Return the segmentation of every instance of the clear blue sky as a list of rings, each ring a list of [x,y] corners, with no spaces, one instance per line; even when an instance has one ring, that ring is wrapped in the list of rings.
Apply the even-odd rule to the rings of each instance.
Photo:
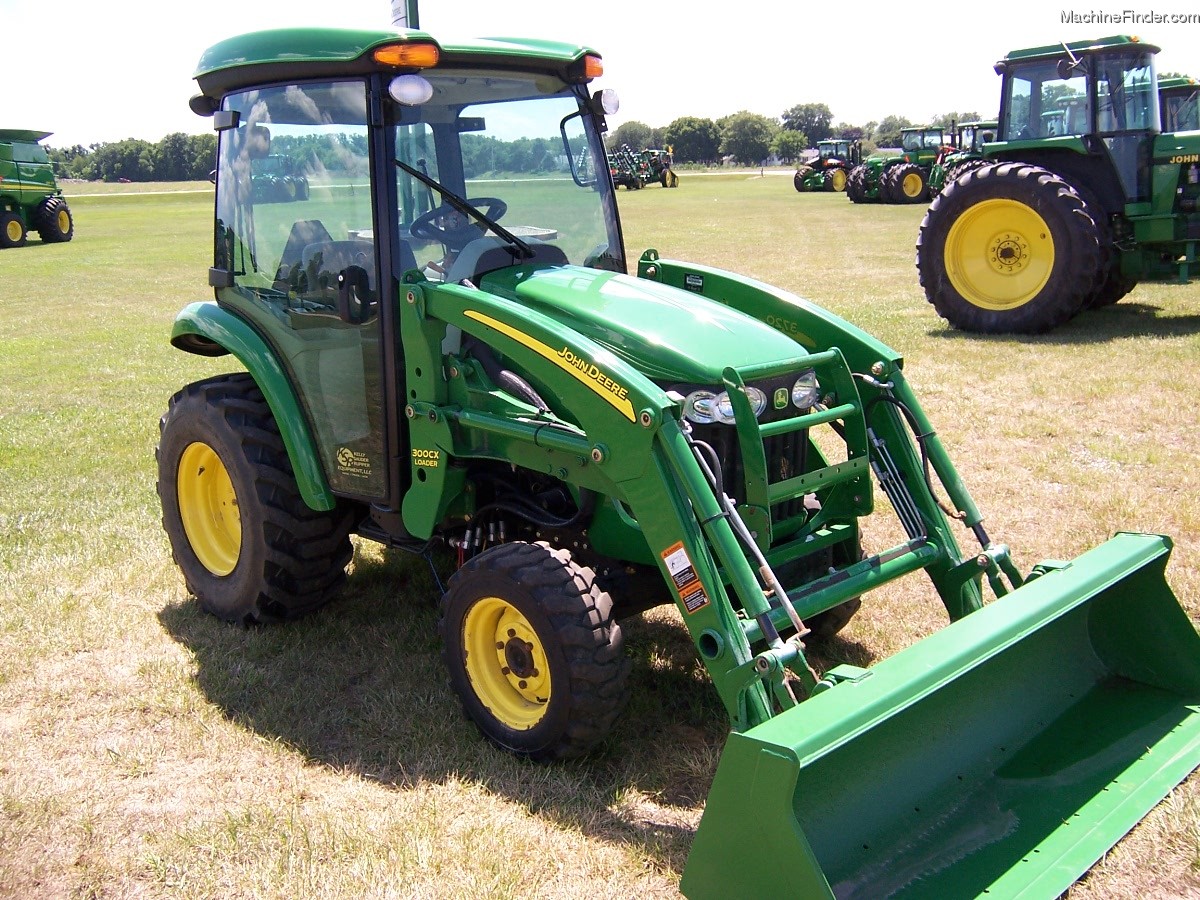
[[[858,124],[896,113],[917,122],[948,111],[996,112],[999,83],[991,64],[1011,49],[1129,32],[1162,47],[1158,68],[1200,75],[1200,24],[1119,22],[1063,24],[1063,12],[1123,14],[1122,4],[1061,7],[1036,0],[1010,0],[1006,3],[944,6],[938,14],[895,3],[889,13],[877,13],[862,4],[780,2],[725,4],[734,12],[708,17],[699,5],[624,0],[590,3],[567,0],[422,0],[419,25],[436,36],[521,35],[589,43],[604,55],[606,72],[599,85],[616,89],[623,105],[611,126],[633,119],[657,127],[683,115],[717,118],[743,109],[773,117],[797,103],[825,102],[838,120]],[[0,86],[0,126],[54,131],[49,145],[87,144],[133,137],[155,141],[171,131],[202,133],[211,126],[188,111],[194,67],[205,47],[233,34],[264,28],[303,25],[390,27],[390,0],[204,0],[188,4],[159,0],[0,0],[0,17],[6,36],[4,84]],[[1185,13],[1187,5],[1148,8],[1132,3],[1138,13]]]

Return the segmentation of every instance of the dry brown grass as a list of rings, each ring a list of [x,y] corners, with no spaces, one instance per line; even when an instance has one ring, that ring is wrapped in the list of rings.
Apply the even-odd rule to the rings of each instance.
[[[244,632],[201,615],[186,597],[159,527],[152,468],[157,418],[174,389],[224,366],[177,353],[166,342],[171,318],[182,303],[203,296],[210,213],[205,196],[79,199],[75,242],[0,253],[0,702],[0,896],[19,898],[673,897],[727,728],[721,708],[671,610],[660,610],[627,624],[635,687],[630,709],[601,753],[581,763],[551,767],[526,766],[489,749],[462,718],[441,674],[429,577],[418,564],[360,545],[346,597],[310,620],[284,628]],[[998,539],[1010,544],[1023,570],[1042,558],[1071,558],[1121,529],[1163,532],[1177,540],[1168,578],[1193,619],[1200,617],[1200,475],[1195,464],[1199,420],[1189,394],[1200,347],[1200,291],[1195,287],[1141,287],[1127,300],[1035,340],[972,337],[947,331],[920,294],[912,261],[918,208],[854,207],[839,196],[797,195],[786,176],[743,180],[686,176],[677,191],[620,192],[628,247],[725,266],[812,297],[906,353],[906,371]],[[1200,897],[1198,781],[1193,776],[1070,891],[1073,898]],[[914,576],[873,595],[830,654],[864,662],[886,656],[942,625],[945,617],[924,580]],[[869,540],[890,540],[895,530],[883,515],[869,524]]]

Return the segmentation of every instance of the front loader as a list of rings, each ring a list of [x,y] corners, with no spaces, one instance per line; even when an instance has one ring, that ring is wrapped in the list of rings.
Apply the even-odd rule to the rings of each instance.
[[[1122,534],[1072,562],[1044,562],[1023,574],[1004,545],[992,539],[892,349],[804,298],[731,272],[643,253],[629,275],[612,182],[603,172],[605,116],[616,110],[613,92],[592,89],[603,62],[589,47],[518,39],[442,42],[417,30],[287,29],[233,37],[202,55],[193,110],[211,116],[219,137],[211,300],[185,307],[171,331],[176,348],[208,357],[233,356],[240,371],[187,385],[168,404],[157,453],[164,526],[188,588],[205,610],[236,624],[293,619],[329,603],[345,580],[352,534],[419,555],[448,551],[456,566],[441,599],[440,634],[450,685],[485,739],[518,756],[546,762],[594,752],[608,740],[629,691],[620,620],[660,603],[673,603],[723,704],[732,728],[682,881],[687,896],[971,896],[988,890],[1052,897],[1066,888],[1200,762],[1200,639],[1163,578],[1171,541],[1155,534]],[[871,668],[813,669],[808,645],[843,628],[871,589],[923,571],[947,611],[948,627]],[[251,165],[283,137],[310,148],[307,198],[286,204],[256,202]],[[866,546],[858,525],[884,499],[904,531],[896,546]]]

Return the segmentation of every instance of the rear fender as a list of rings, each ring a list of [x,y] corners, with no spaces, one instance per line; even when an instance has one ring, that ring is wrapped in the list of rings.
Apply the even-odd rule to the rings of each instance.
[[[257,332],[242,319],[211,301],[192,303],[179,313],[172,328],[171,343],[176,348],[200,355],[215,357],[232,353],[252,376],[265,398],[280,431],[303,499],[310,508],[319,511],[331,511],[337,502],[326,479],[307,423],[289,379],[277,356]]]

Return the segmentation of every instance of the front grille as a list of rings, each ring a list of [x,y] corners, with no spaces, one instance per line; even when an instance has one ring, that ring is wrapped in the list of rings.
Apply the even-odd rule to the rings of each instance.
[[[746,502],[745,475],[736,429],[731,425],[715,425],[693,426],[696,438],[712,447],[720,462],[724,489],[738,504]],[[805,473],[808,462],[808,449],[807,430],[765,438],[764,446],[769,484],[774,484]],[[773,522],[780,522],[804,514],[804,498],[799,497],[774,505],[771,510]],[[769,409],[763,419],[786,418],[788,413],[771,417]]]

